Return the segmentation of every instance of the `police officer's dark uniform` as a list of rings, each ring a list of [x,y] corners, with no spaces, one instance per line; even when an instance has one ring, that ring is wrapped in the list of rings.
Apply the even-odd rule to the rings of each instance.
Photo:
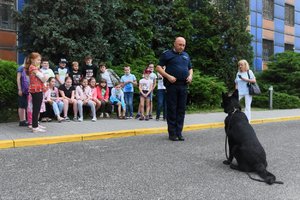
[[[184,121],[186,105],[187,93],[187,80],[186,80],[189,75],[189,71],[192,67],[189,55],[185,51],[179,53],[172,49],[173,50],[167,50],[161,54],[158,66],[166,66],[165,72],[177,78],[175,83],[171,83],[164,77],[164,83],[166,87],[167,97],[167,118],[169,138],[172,140],[175,139],[183,140],[182,132]]]

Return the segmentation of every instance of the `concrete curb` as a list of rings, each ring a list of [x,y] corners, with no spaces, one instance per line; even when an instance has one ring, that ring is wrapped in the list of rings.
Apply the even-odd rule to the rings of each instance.
[[[96,140],[100,140],[114,138],[118,138],[135,136],[151,134],[156,134],[167,133],[167,127],[160,127],[162,128],[157,128],[137,129],[116,131],[102,132],[83,134],[67,135],[61,136],[43,137],[33,138],[5,140],[0,140],[0,149],[4,149],[22,147],[34,146],[56,144],[63,143],[76,142]],[[189,125],[185,125],[183,129],[185,131],[191,131],[207,129],[220,128],[224,127],[224,122],[216,122],[218,123],[197,124]],[[291,117],[272,118],[252,120],[250,124],[259,124],[276,122],[289,121],[300,120],[300,116],[295,116]]]

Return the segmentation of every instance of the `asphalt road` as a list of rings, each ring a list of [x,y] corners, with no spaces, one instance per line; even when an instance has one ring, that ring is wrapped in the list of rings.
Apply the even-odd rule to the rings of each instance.
[[[225,157],[224,150],[224,129],[218,129],[204,130],[186,133],[186,142],[170,142],[165,135],[147,135],[134,137],[43,146],[0,150],[0,200],[15,199],[60,199],[149,199],[153,200],[164,199],[168,200],[179,199],[191,200],[200,199],[210,200],[214,199],[247,200],[300,200],[300,136],[299,132],[300,126],[300,121],[285,122],[256,125],[254,127],[261,142],[265,149],[269,165],[268,170],[277,176],[277,179],[283,181],[284,185],[270,185],[250,180],[245,173],[232,170],[227,166],[221,164]]]

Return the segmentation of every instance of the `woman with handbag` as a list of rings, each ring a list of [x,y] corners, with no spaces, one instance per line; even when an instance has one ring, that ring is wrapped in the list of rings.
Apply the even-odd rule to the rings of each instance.
[[[238,89],[239,95],[239,100],[242,100],[240,99],[245,98],[245,113],[250,123],[251,119],[251,111],[252,95],[249,94],[249,84],[256,83],[256,79],[253,72],[249,69],[249,65],[247,61],[245,60],[240,60],[238,63],[238,71],[236,75],[235,83],[236,85],[236,89]]]

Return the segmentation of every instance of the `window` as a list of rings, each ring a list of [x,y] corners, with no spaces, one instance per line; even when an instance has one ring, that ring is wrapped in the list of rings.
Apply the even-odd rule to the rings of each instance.
[[[294,6],[286,4],[285,5],[285,24],[290,26],[294,26]]]
[[[274,0],[263,0],[263,17],[266,19],[273,20],[274,18]]]
[[[13,0],[0,0],[0,29],[8,29],[15,30],[15,23],[12,16],[15,9],[15,1]]]
[[[293,44],[289,44],[285,43],[285,51],[294,51],[294,45]]]
[[[270,55],[271,57],[274,53],[274,42],[271,40],[265,40],[264,38],[263,43],[263,61],[269,61]]]

